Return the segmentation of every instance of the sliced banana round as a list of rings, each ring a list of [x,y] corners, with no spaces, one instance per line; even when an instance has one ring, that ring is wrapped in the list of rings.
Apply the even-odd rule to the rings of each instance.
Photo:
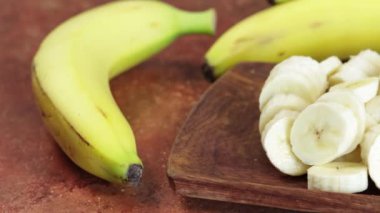
[[[372,127],[373,126],[377,125],[379,123],[374,119],[376,118],[373,118],[367,111],[366,113],[366,126],[365,128],[366,130]]]
[[[375,97],[365,104],[365,108],[366,112],[368,115],[369,116],[368,119],[373,119],[376,123],[380,123],[380,96],[377,96]]]
[[[315,60],[310,57],[302,56],[293,56],[278,64],[273,68],[268,78],[269,81],[278,76],[283,74],[287,75],[291,72],[296,73],[303,76],[308,79],[310,83],[314,85],[315,89],[321,94],[325,92],[328,86],[327,76],[325,72],[323,72],[319,63]]]
[[[380,55],[375,51],[369,49],[361,51],[356,57],[357,57],[358,64],[360,63],[359,60],[361,60],[363,64],[367,63],[372,65],[371,68],[373,69],[363,69],[363,70],[368,76],[372,76],[377,77],[380,75]]]
[[[314,85],[309,82],[305,76],[296,73],[290,72],[286,75],[281,75],[277,76],[271,80],[266,84],[264,86],[260,94],[259,101],[259,109],[262,110],[269,100],[274,96],[278,94],[293,94],[298,96],[304,99],[309,102],[314,102],[320,95],[319,91],[315,87]]]
[[[329,77],[329,81],[330,85],[334,85],[339,83],[360,80],[367,77],[375,77],[379,76],[380,72],[380,65],[379,63],[380,59],[379,55],[375,52],[370,50],[364,50],[357,55],[351,57],[349,61],[343,64],[336,73]]]
[[[307,171],[308,189],[313,190],[318,190],[330,192],[347,193],[356,193],[364,191],[368,188],[368,176],[367,169],[365,165],[361,163],[345,162],[332,162],[327,164],[316,166],[310,167]]]
[[[354,81],[369,77],[364,73],[366,72],[362,72],[361,69],[358,69],[354,67],[348,67],[348,69],[346,64],[343,64],[336,73],[332,75],[328,78],[329,84],[331,86],[341,83],[346,82]]]
[[[362,140],[366,126],[366,116],[365,107],[364,103],[359,100],[357,96],[352,93],[354,92],[342,90],[338,90],[336,91],[332,91],[324,94],[316,101],[318,102],[337,103],[351,110],[353,113],[356,119],[357,126],[357,130],[355,138],[355,142],[353,143],[351,148],[347,150],[347,153],[352,152]]]
[[[293,94],[277,94],[270,99],[263,109],[261,115],[260,113],[259,126],[259,130],[261,133],[265,126],[279,111],[284,110],[291,110],[300,111],[310,104],[311,103],[298,96]]]
[[[350,82],[346,82],[338,84],[332,87],[331,87],[329,91],[342,90],[347,89],[353,92],[361,101],[365,103],[369,101],[375,97],[377,95],[379,86],[379,78],[377,77],[369,77],[371,78],[366,78],[359,80]]]
[[[358,127],[356,119],[352,111],[340,104],[332,103],[317,102],[310,105],[300,113],[295,121],[291,131],[291,143],[294,154],[304,163],[308,165],[319,165],[327,163],[347,153],[349,149],[354,145]]]
[[[368,158],[371,153],[372,145],[376,144],[376,140],[380,140],[378,138],[380,134],[380,133],[373,128],[370,128],[366,133],[364,136],[362,143],[360,144],[361,150],[361,156],[363,161],[367,166],[368,164]],[[376,126],[378,126],[377,124]]]
[[[270,76],[269,78],[273,77],[283,72],[287,73],[290,72],[295,72],[302,73],[306,71],[307,72],[319,72],[320,66],[318,62],[310,57],[306,56],[292,56],[288,58],[277,64],[271,71]]]
[[[280,111],[265,125],[265,126],[262,132],[261,133],[261,141],[263,142],[267,133],[271,126],[277,122],[279,120],[283,118],[290,118],[294,119],[298,116],[299,112],[300,111],[297,111],[284,109]]]
[[[320,63],[320,65],[322,72],[324,72],[326,76],[330,76],[337,72],[340,67],[342,64],[341,60],[336,56],[332,56],[324,60]]]
[[[367,131],[364,137],[363,141],[360,145],[361,149],[361,156],[363,160],[363,161],[368,167],[369,174],[374,183],[375,183],[376,187],[380,189],[380,153],[380,125],[375,125]]]
[[[290,143],[290,133],[294,118],[290,117],[282,117],[284,118],[277,119],[270,125],[266,131],[266,134],[264,138],[263,145],[266,154],[273,166],[283,173],[288,175],[295,176],[306,174],[308,166],[304,164],[293,154]]]

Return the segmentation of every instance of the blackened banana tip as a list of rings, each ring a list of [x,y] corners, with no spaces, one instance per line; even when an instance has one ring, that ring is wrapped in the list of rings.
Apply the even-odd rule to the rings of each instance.
[[[267,0],[269,4],[273,5],[276,4],[275,0]]]
[[[207,81],[208,80],[210,82],[214,82],[216,79],[213,73],[213,67],[211,67],[207,62],[202,65],[202,71],[203,75]]]
[[[142,176],[143,170],[142,166],[137,164],[133,164],[131,165],[130,165],[127,172],[128,184],[133,186],[137,186],[139,183]]]

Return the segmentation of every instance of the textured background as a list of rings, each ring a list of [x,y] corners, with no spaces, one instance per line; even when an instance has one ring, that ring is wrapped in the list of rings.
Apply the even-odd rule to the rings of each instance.
[[[179,39],[171,46],[157,56],[113,80],[111,84],[117,102],[132,125],[135,132],[139,151],[145,167],[144,175],[140,186],[134,189],[111,185],[84,172],[73,164],[60,150],[43,126],[31,92],[30,77],[31,60],[39,44],[47,33],[62,21],[79,12],[108,1],[101,0],[0,0],[0,184],[0,209],[4,212],[45,212],[54,210],[54,212],[254,212],[270,211],[264,208],[212,201],[184,198],[176,194],[170,181],[166,175],[166,166],[172,143],[188,112],[209,85],[200,74],[200,67],[203,62],[203,54],[217,37],[199,36],[190,36]],[[225,31],[228,27],[252,13],[268,6],[265,0],[170,0],[172,4],[187,10],[200,10],[215,7],[218,14],[218,35]]]

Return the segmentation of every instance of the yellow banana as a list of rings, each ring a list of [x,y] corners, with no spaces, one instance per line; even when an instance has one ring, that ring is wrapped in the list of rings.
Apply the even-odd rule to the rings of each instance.
[[[269,0],[267,1],[271,4],[280,4],[285,3],[293,0]]]
[[[369,49],[380,51],[380,29],[375,20],[380,20],[380,4],[378,0],[299,0],[297,1],[291,1],[285,4],[280,4],[266,9],[253,15],[238,23],[221,36],[208,51],[205,56],[207,64],[204,67],[204,74],[209,78],[215,78],[221,76],[225,71],[242,62],[279,62],[293,55],[307,55],[319,60],[335,55],[343,59],[347,58],[351,55],[357,54],[360,50]]]
[[[137,153],[134,136],[131,127],[116,104],[109,87],[109,80],[160,51],[180,36],[188,34],[212,34],[214,30],[214,11],[192,12],[180,10],[162,2],[156,1],[140,0],[142,1],[117,1],[105,4],[82,13],[66,21],[56,28],[45,38],[35,56],[33,63],[32,74],[33,90],[44,121],[46,125],[63,151],[79,166],[88,172],[108,181],[119,183],[128,182],[132,184],[138,183],[143,169],[141,161]]]

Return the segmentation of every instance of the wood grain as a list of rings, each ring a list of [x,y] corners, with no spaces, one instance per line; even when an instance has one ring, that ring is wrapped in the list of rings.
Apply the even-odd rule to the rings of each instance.
[[[293,210],[335,212],[344,210],[374,212],[380,210],[380,199],[379,192],[371,181],[370,187],[366,192],[359,194],[341,194],[307,190],[306,176],[292,177],[282,174],[271,165],[262,148],[258,128],[259,113],[258,106],[258,95],[272,65],[268,64],[244,64],[226,74],[211,86],[191,112],[178,135],[172,149],[168,165],[168,175],[173,179],[177,193],[185,196],[240,203],[283,208]]]

